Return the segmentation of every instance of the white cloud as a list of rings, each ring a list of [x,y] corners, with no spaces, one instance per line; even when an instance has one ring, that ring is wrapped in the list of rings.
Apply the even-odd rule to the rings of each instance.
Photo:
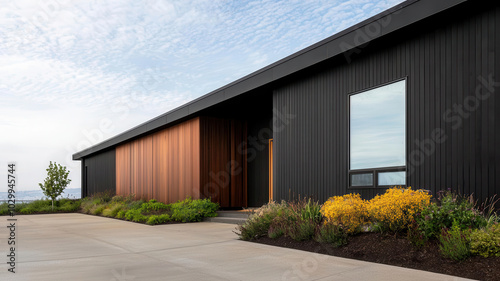
[[[47,1],[19,0],[14,1],[0,0],[0,112],[2,136],[0,140],[2,159],[16,160],[23,169],[20,189],[36,189],[49,160],[67,164],[71,168],[74,188],[80,184],[79,163],[70,161],[69,156],[78,150],[119,133],[239,78],[403,1],[391,0],[364,0],[336,1],[327,0],[281,1],[262,0],[258,1],[189,0],[181,1],[146,0],[142,1],[52,0]],[[103,122],[111,122],[110,130],[100,130]]]

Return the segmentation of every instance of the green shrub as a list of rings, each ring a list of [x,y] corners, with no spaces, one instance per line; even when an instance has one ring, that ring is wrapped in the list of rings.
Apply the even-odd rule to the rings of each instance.
[[[110,201],[112,202],[108,205],[107,205],[105,209],[103,210],[102,215],[106,217],[111,217],[113,218],[117,216],[118,212],[124,208],[124,203],[117,201]]]
[[[276,215],[272,220],[269,226],[267,236],[273,239],[278,238],[284,235],[288,235],[289,227],[294,222],[298,219],[298,215],[296,213],[292,212],[289,205],[288,207],[281,210]]]
[[[127,208],[130,209],[139,209],[143,206],[141,205],[145,202],[142,200],[138,200],[136,201],[132,201],[127,204]]]
[[[100,200],[100,203],[107,203],[111,201],[113,197],[112,193],[111,191],[108,191],[104,192],[96,193],[96,194],[91,197],[93,197]]]
[[[452,225],[451,229],[443,229],[441,234],[439,237],[440,245],[440,249],[441,253],[444,257],[459,261],[467,258],[470,254],[470,250],[469,241],[470,233],[468,230],[462,231],[459,226],[458,222],[455,221]]]
[[[125,196],[117,195],[112,197],[110,202],[115,203],[127,203],[127,204],[132,202],[136,200],[134,200],[134,196],[132,193],[131,195]]]
[[[167,210],[171,207],[169,205],[159,202],[153,199],[149,200],[151,201],[146,202],[141,205],[141,208],[144,213],[150,213],[150,212]]]
[[[110,209],[110,217],[116,217],[119,211],[120,211],[126,207],[122,204],[124,203],[114,203],[114,204],[110,206],[109,211]]]
[[[179,222],[188,222],[201,221],[201,216],[195,209],[187,208],[189,207],[186,207],[182,208],[178,208],[173,210],[172,215],[172,219]]]
[[[5,215],[11,214],[10,213],[10,211],[8,207],[8,203],[3,203],[1,204],[0,205],[0,216]]]
[[[60,206],[56,209],[57,211],[68,212],[77,212],[80,208],[81,202],[80,200],[76,200],[62,199],[59,203]]]
[[[300,219],[295,222],[296,223],[291,224],[288,230],[287,234],[293,239],[297,241],[299,241],[310,240],[314,235],[317,224],[312,220],[308,219],[304,220]]]
[[[172,220],[170,216],[167,214],[162,214],[160,215],[152,215],[148,218],[146,223],[150,225],[155,225],[164,223],[169,222]]]
[[[496,256],[499,257],[500,255],[500,223],[495,223],[491,227],[479,230],[476,230],[472,232],[470,239],[471,240],[470,245],[471,253],[475,255],[480,255],[484,257]]]
[[[455,220],[460,230],[464,230],[470,228],[475,229],[483,227],[488,223],[482,213],[475,208],[472,198],[463,198],[448,191],[444,196],[441,193],[437,203],[434,203],[425,208],[417,218],[417,222],[423,232],[429,238],[439,238],[442,228],[451,228]]]
[[[315,238],[316,242],[332,244],[335,247],[339,247],[347,244],[347,234],[340,226],[332,224],[324,224],[317,227],[317,232]]]
[[[100,205],[95,205],[90,209],[90,213],[94,215],[101,215],[104,210],[106,207],[106,205],[104,204],[98,204]]]
[[[236,234],[243,240],[247,241],[268,235],[269,228],[274,219],[280,214],[282,214],[287,206],[286,202],[283,201],[279,204],[273,201],[269,203],[256,210],[242,225],[238,225]]]
[[[28,208],[24,208],[20,210],[20,213],[23,214],[34,214],[36,211],[34,209]]]
[[[84,199],[82,199],[82,201],[80,205],[80,210],[84,213],[88,214],[90,213],[90,209],[94,206],[92,202],[86,198]]]
[[[125,219],[130,221],[139,222],[143,222],[147,221],[147,217],[142,214],[140,209],[129,209],[125,214]]]
[[[426,236],[424,231],[422,231],[416,220],[414,220],[408,225],[407,238],[414,246],[420,248],[424,246],[425,246],[428,241],[428,237]]]
[[[27,214],[46,213],[51,213],[57,210],[52,210],[52,202],[49,200],[41,199],[43,200],[36,200],[27,204],[26,204],[18,211],[22,214]]]
[[[102,211],[102,216],[107,217],[112,217],[111,214],[111,209],[107,208]]]
[[[209,199],[197,199],[199,200],[194,200],[190,201],[188,205],[189,207],[190,208],[198,211],[201,217],[213,217],[217,216],[217,211],[219,208],[219,204],[213,202]]]
[[[284,228],[279,226],[271,225],[268,230],[268,237],[274,239],[278,238],[284,235],[285,233],[285,232]]]
[[[318,202],[312,201],[310,198],[307,203],[304,204],[301,211],[301,215],[303,220],[307,220],[308,219],[314,221],[314,222],[319,224],[321,222],[322,218],[321,210],[321,206]]]
[[[27,214],[46,213],[52,213],[53,211],[51,206],[41,206],[37,204],[38,208],[33,205],[28,205],[24,208],[20,210],[20,213],[23,214]]]
[[[124,219],[125,217],[125,215],[128,210],[128,209],[123,208],[119,211],[118,212],[115,217],[119,219]]]
[[[0,216],[5,215],[10,215],[10,212],[9,205],[6,201],[5,203],[0,204]],[[18,203],[16,202],[14,210],[14,212],[20,213],[20,210],[26,207],[28,203]]]
[[[188,199],[171,204],[170,209],[172,213],[171,217],[173,220],[181,222],[188,222],[201,221],[205,217],[211,217],[216,216],[216,212],[219,207],[218,203],[214,203],[209,200],[211,199],[203,199],[193,200],[190,198],[186,198]]]

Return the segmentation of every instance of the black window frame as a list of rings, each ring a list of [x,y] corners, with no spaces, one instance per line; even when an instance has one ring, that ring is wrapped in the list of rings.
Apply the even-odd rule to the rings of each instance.
[[[407,76],[394,80],[348,94],[347,110],[348,114],[347,127],[347,148],[348,185],[348,189],[378,188],[389,188],[395,185],[378,185],[378,174],[386,172],[399,172],[403,171],[406,172],[406,176],[405,185],[399,185],[405,187],[408,185],[407,163],[403,166],[382,167],[351,170],[350,166],[351,158],[351,148],[350,150],[351,142],[351,125],[351,96],[389,85],[398,82],[405,81],[405,90],[404,94],[405,100],[405,130],[404,134],[405,144],[405,162],[407,162],[408,136],[408,77]],[[366,186],[352,186],[352,175],[359,174],[367,174],[372,172],[372,185]]]

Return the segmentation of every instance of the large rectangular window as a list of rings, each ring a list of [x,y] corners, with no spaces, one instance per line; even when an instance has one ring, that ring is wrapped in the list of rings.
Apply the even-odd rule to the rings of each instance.
[[[406,80],[396,82],[358,93],[350,95],[350,132],[349,141],[350,153],[349,182],[351,187],[379,187],[399,185],[406,185]]]

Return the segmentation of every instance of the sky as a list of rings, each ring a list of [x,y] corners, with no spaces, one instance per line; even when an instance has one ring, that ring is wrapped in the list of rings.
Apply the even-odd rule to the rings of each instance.
[[[7,163],[15,162],[17,166],[17,190],[34,190],[45,179],[49,160],[68,167],[72,181],[69,188],[80,188],[80,161],[72,161],[72,154],[105,140],[259,69],[398,4],[402,0],[318,0],[250,1],[188,0],[176,1],[158,0],[106,1],[52,0],[44,1],[0,0],[0,177],[5,184],[0,184],[0,192],[7,189]]]

